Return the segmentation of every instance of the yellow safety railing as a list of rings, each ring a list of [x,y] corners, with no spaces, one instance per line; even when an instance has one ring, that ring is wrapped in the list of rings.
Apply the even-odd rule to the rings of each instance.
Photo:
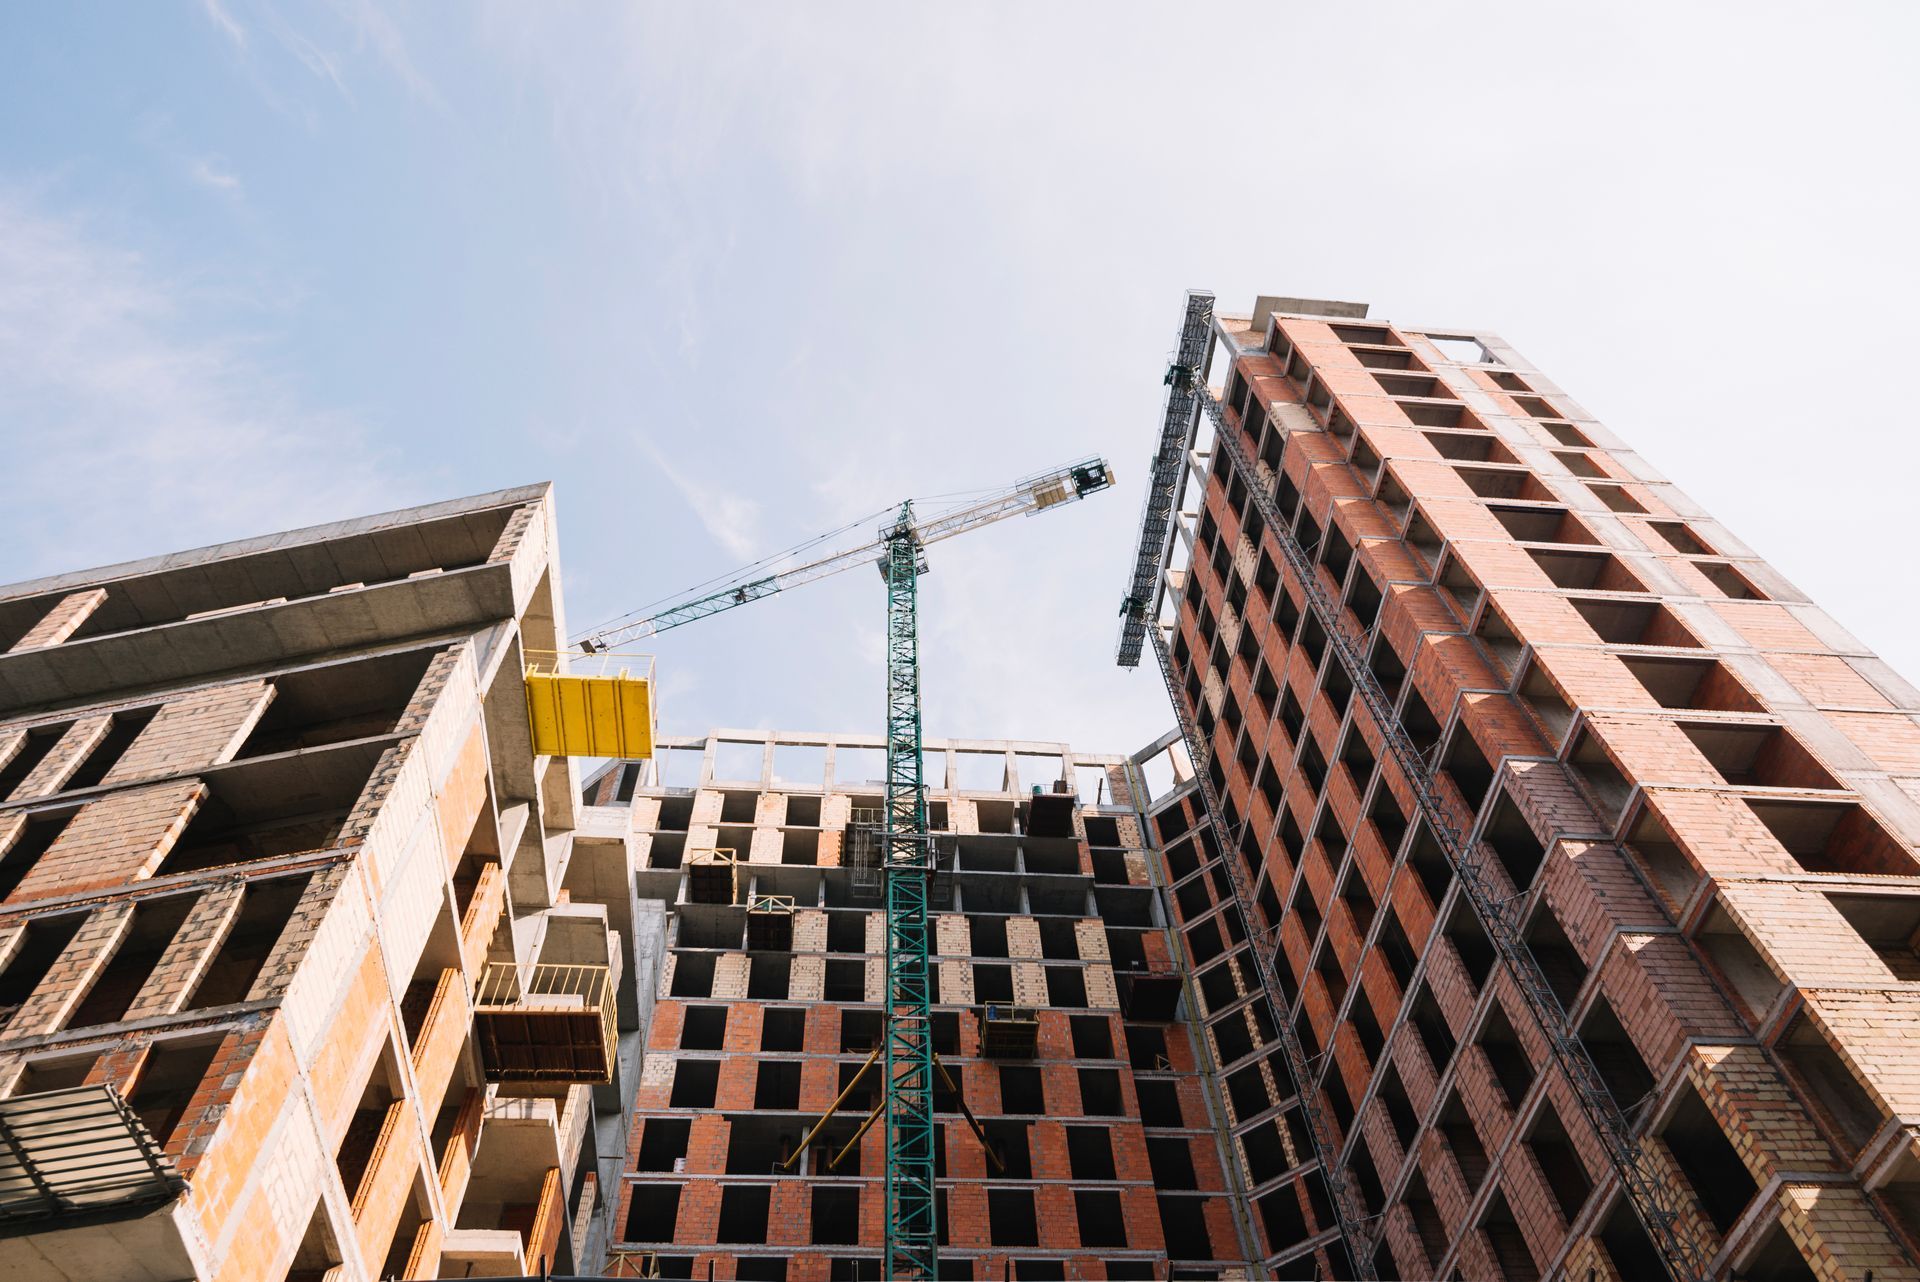
[[[650,759],[654,753],[655,717],[652,656],[611,652],[589,656],[527,649],[524,673],[533,750],[536,755],[598,757],[631,760]]]

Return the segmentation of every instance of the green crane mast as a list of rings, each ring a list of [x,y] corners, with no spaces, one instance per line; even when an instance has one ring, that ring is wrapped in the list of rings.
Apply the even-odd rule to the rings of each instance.
[[[927,513],[916,511],[912,499],[901,503],[871,541],[818,556],[819,539],[677,598],[635,613],[576,639],[581,649],[594,654],[864,564],[877,564],[887,589],[887,716],[885,800],[874,843],[884,887],[887,989],[882,1054],[886,1162],[884,1278],[932,1280],[937,1277],[937,1215],[933,1118],[934,1076],[930,1003],[930,899],[937,862],[930,837],[923,767],[917,588],[928,544],[1008,517],[1033,514],[1110,487],[1114,478],[1104,459],[1090,458]]]
[[[925,565],[909,501],[901,505],[899,519],[887,536],[887,728],[884,827],[880,848],[885,897],[887,1000],[883,1054],[886,1164],[885,1278],[936,1278],[937,1231],[934,1174],[933,1072],[929,980],[929,885],[935,864],[929,833],[922,755],[922,723],[917,628],[917,580]]]

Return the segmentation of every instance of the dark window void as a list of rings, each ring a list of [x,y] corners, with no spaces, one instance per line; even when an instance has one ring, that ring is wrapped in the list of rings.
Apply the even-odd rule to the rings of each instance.
[[[675,1064],[674,1079],[669,1101],[669,1107],[710,1108],[714,1106],[720,1065],[718,1061],[682,1059]]]
[[[78,812],[74,810],[55,816],[30,816],[0,857],[0,900],[10,895],[40,858],[49,850]]]
[[[1484,988],[1496,960],[1495,948],[1471,907],[1463,898],[1456,901],[1447,918],[1443,933],[1452,946],[1475,989]]]
[[[63,786],[63,791],[94,787],[100,784],[155,716],[159,708],[154,707],[132,711],[116,713],[111,716],[108,732],[88,754],[79,767]]]
[[[44,979],[60,955],[89,916],[88,912],[77,912],[54,917],[33,918],[28,922],[24,939],[0,976],[0,1030],[6,1025]]]
[[[1883,1113],[1862,1084],[1804,1013],[1796,1016],[1776,1048],[1795,1080],[1814,1102],[1819,1115],[1837,1135],[1849,1153],[1857,1153],[1881,1129]]]
[[[99,1053],[71,1057],[37,1060],[29,1063],[13,1088],[12,1095],[18,1096],[83,1086],[100,1057]]]
[[[727,1007],[691,1006],[684,1009],[680,1048],[686,1050],[723,1050],[727,1016]]]
[[[1579,736],[1570,755],[1569,764],[1573,772],[1585,787],[1593,804],[1605,827],[1610,830],[1623,812],[1632,793],[1628,780],[1606,751],[1600,739],[1588,730]]]
[[[1588,976],[1588,969],[1545,900],[1537,904],[1524,936],[1528,951],[1563,1009],[1571,1010]]]
[[[1013,999],[1012,972],[1010,966],[976,962],[973,967],[976,999],[984,1004],[1010,1004]]]
[[[149,1052],[128,1103],[162,1148],[168,1146],[208,1071],[220,1046],[220,1038],[157,1043]]]
[[[1530,1060],[1503,1008],[1497,999],[1490,1008],[1477,1042],[1485,1056],[1510,1110],[1516,1111],[1532,1086],[1535,1076]]]
[[[1675,723],[1728,783],[1736,785],[1806,789],[1836,789],[1840,785],[1791,733],[1777,725],[1724,721],[1694,722],[1683,721]]]
[[[1482,840],[1491,849],[1516,888],[1523,891],[1530,887],[1545,858],[1545,847],[1524,816],[1510,794],[1503,790],[1483,830]]]
[[[1477,813],[1491,788],[1494,776],[1494,769],[1463,723],[1457,728],[1443,760],[1442,769],[1452,780],[1471,811]]]
[[[1920,981],[1920,895],[1878,894],[1828,891],[1827,898],[1866,943],[1872,948],[1896,979],[1902,981]]]
[[[806,1042],[806,1011],[792,1006],[773,1006],[760,1015],[760,1050],[801,1050]]]
[[[793,1110],[799,1107],[801,1063],[797,1061],[763,1061],[758,1066],[755,1095],[755,1109],[760,1110]]]
[[[1077,1190],[1074,1195],[1077,1224],[1080,1243],[1083,1247],[1104,1247],[1125,1248],[1128,1244],[1125,1217],[1119,1192]]]
[[[1622,1112],[1632,1119],[1647,1101],[1654,1088],[1656,1079],[1639,1050],[1620,1022],[1608,1000],[1603,997],[1595,1001],[1578,1032],[1604,1082]]]
[[[17,787],[48,755],[73,723],[65,722],[56,725],[37,727],[29,730],[13,757],[0,766],[0,801],[9,800]]]
[[[644,1121],[634,1169],[645,1172],[672,1171],[676,1161],[687,1156],[691,1123],[689,1119],[653,1117]]]
[[[857,1245],[860,1241],[860,1191],[859,1187],[821,1185],[813,1188],[810,1212],[811,1242],[818,1245]]]
[[[1725,665],[1715,660],[1670,656],[1624,655],[1619,660],[1657,703],[1664,707],[1739,713],[1760,713],[1763,708]]]
[[[1435,1128],[1445,1139],[1468,1189],[1477,1190],[1490,1169],[1488,1154],[1477,1133],[1463,1103],[1457,1094],[1450,1093],[1437,1118]]]
[[[1608,644],[1698,648],[1699,643],[1666,605],[1651,601],[1614,598],[1592,598],[1570,597],[1569,602],[1601,641]]]
[[[274,679],[274,697],[237,755],[244,758],[294,751],[391,734],[439,649],[428,648],[317,667],[280,675]]]
[[[1598,1235],[1618,1276],[1624,1279],[1651,1279],[1667,1276],[1666,1265],[1662,1256],[1646,1233],[1628,1199],[1623,1196],[1618,1198],[1604,1220]]]
[[[1135,1088],[1140,1107],[1141,1118],[1143,1126],[1161,1128],[1179,1128],[1185,1125],[1177,1089],[1175,1083],[1158,1079],[1135,1078]]]
[[[1241,1134],[1239,1138],[1250,1178],[1257,1184],[1275,1177],[1293,1165],[1281,1138],[1281,1132],[1276,1122],[1270,1119],[1254,1126]]]
[[[1193,1163],[1191,1142],[1185,1137],[1155,1137],[1146,1139],[1147,1153],[1155,1187],[1164,1190],[1185,1190],[1198,1188],[1197,1174]]]
[[[1040,1070],[1034,1067],[1001,1065],[999,1075],[1002,1111],[1009,1114],[1042,1115],[1047,1111]]]
[[[1149,1025],[1128,1025],[1125,1029],[1129,1063],[1133,1069],[1145,1071],[1164,1071],[1171,1067],[1167,1055],[1167,1043],[1164,1029]]]
[[[1783,984],[1722,905],[1716,902],[1711,906],[1696,937],[1698,943],[1755,1020],[1762,1019],[1784,988]]]
[[[1702,873],[1674,840],[1671,834],[1651,808],[1644,808],[1627,835],[1625,849],[1660,897],[1676,911],[1687,902],[1702,879]]]
[[[1121,1116],[1125,1114],[1120,1073],[1112,1069],[1083,1069],[1078,1070],[1082,1113],[1088,1116]]]
[[[846,1009],[841,1012],[841,1023],[839,1049],[842,1054],[864,1054],[872,1050],[880,1044],[882,1029],[881,1013],[876,1010],[864,1010]]]
[[[1858,875],[1920,876],[1920,863],[1863,808],[1857,803],[1745,798],[1747,805],[1798,864],[1810,872]]]
[[[989,1189],[987,1193],[989,1216],[989,1235],[991,1244],[997,1246],[1037,1246],[1039,1242],[1034,1192],[1026,1189]]]
[[[1540,1274],[1512,1211],[1502,1191],[1495,1189],[1479,1222],[1479,1228],[1485,1236],[1501,1276],[1509,1282],[1537,1282]]]
[[[1211,1260],[1215,1257],[1204,1211],[1205,1199],[1199,1197],[1161,1194],[1157,1199],[1168,1258],[1179,1260]]]
[[[1409,1017],[1427,1053],[1436,1077],[1442,1074],[1452,1059],[1456,1044],[1445,1017],[1429,985],[1423,982],[1413,1003]]]
[[[1525,1142],[1566,1221],[1570,1223],[1576,1218],[1593,1190],[1593,1183],[1556,1110],[1551,1103],[1543,1103]]]
[[[766,1242],[771,1187],[763,1185],[723,1187],[721,1194],[719,1219],[716,1241],[721,1243],[760,1244]]]
[[[1376,1096],[1386,1113],[1400,1147],[1406,1151],[1412,1143],[1418,1128],[1418,1120],[1396,1067],[1389,1064],[1381,1077]]]
[[[1270,1192],[1259,1199],[1257,1204],[1268,1241],[1269,1253],[1277,1253],[1290,1249],[1307,1239],[1309,1232],[1297,1185],[1290,1182]]]
[[[1021,1120],[992,1119],[983,1123],[991,1149],[1001,1160],[1001,1169],[992,1172],[996,1178],[1011,1180],[1032,1179],[1030,1132],[1033,1122]]]
[[[64,1026],[70,1029],[114,1023],[124,1018],[199,896],[178,895],[138,902],[125,938],[101,971],[86,996]]]
[[[1680,1091],[1678,1101],[1661,1135],[1671,1154],[1690,1184],[1697,1199],[1722,1236],[1727,1235],[1759,1188],[1699,1093],[1689,1085]]]
[[[1101,1126],[1068,1126],[1066,1130],[1070,1170],[1074,1179],[1084,1181],[1109,1181],[1116,1178],[1114,1158],[1108,1128]]]
[[[623,1234],[624,1240],[630,1242],[671,1242],[675,1235],[682,1185],[666,1183],[641,1183],[634,1184]]]
[[[1428,1269],[1415,1275],[1424,1277],[1438,1276],[1432,1271],[1446,1254],[1451,1234],[1435,1203],[1423,1174],[1417,1168],[1406,1188],[1402,1201],[1409,1211],[1422,1246],[1428,1258]],[[1625,1278],[1653,1278],[1663,1275],[1657,1271],[1653,1273],[1622,1273]]]
[[[1815,1282],[1817,1276],[1807,1263],[1783,1226],[1776,1224],[1740,1275],[1742,1282]]]
[[[1432,905],[1437,908],[1450,888],[1453,874],[1441,847],[1423,820],[1408,849],[1407,864],[1419,880]]]

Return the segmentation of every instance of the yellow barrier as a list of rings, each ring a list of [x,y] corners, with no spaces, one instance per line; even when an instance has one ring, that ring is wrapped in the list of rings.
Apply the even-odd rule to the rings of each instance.
[[[567,657],[564,671],[558,655],[530,651],[525,678],[533,750],[536,755],[594,757],[633,760],[650,759],[654,749],[653,673],[651,656],[606,654],[587,659]],[[584,672],[577,669],[583,663],[600,671]]]

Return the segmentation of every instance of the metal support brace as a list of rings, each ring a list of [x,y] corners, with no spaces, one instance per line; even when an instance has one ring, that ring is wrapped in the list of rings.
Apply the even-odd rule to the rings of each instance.
[[[1219,403],[1203,385],[1196,368],[1185,375],[1215,428],[1215,449],[1225,454],[1253,497],[1265,525],[1275,538],[1327,637],[1329,645],[1367,709],[1414,794],[1418,813],[1428,825],[1487,935],[1493,940],[1596,1132],[1634,1208],[1674,1282],[1705,1282],[1711,1258],[1680,1218],[1681,1200],[1632,1135],[1632,1128],[1567,1017],[1525,941],[1520,923],[1490,882],[1477,851],[1451,821],[1435,787],[1432,772],[1393,712],[1391,702],[1366,662],[1340,608],[1320,582],[1316,568],[1293,534],[1272,493],[1260,479],[1237,427],[1228,422]],[[1169,686],[1177,710],[1181,702],[1169,674]]]

